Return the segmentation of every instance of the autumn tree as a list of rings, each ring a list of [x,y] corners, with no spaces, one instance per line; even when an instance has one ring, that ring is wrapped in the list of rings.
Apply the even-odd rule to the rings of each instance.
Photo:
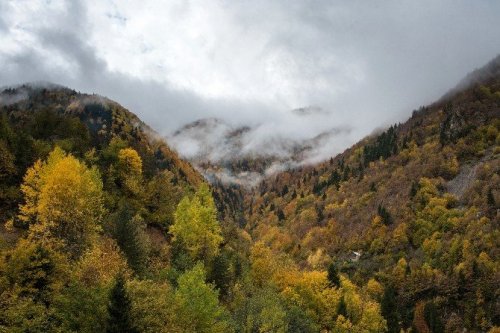
[[[0,291],[4,291],[14,287],[17,294],[23,297],[29,297],[35,301],[47,304],[51,302],[52,294],[60,290],[67,277],[66,270],[66,261],[63,255],[44,245],[39,242],[31,242],[25,239],[21,239],[18,243],[16,247],[5,253],[0,259],[0,272],[3,279],[0,280]]]
[[[142,173],[142,160],[137,151],[131,148],[122,148],[118,153],[118,166],[119,170],[123,175],[128,176],[140,176]]]
[[[127,271],[127,260],[115,240],[108,237],[102,237],[89,248],[81,257],[73,271],[74,278],[87,287],[98,287],[102,285],[109,285],[114,281],[118,273]]]
[[[80,332],[84,333],[105,332],[108,318],[108,313],[107,309],[108,301],[108,288],[100,286],[89,286],[81,283],[77,280],[72,280],[62,291],[60,294],[55,297],[54,304],[52,308],[57,315],[57,322],[60,323],[60,331],[65,332]]]
[[[289,332],[289,318],[287,318],[287,312],[283,300],[280,296],[274,289],[265,287],[266,288],[260,288],[250,295],[240,295],[240,302],[237,307],[235,315],[239,326],[239,331],[246,332],[277,332],[282,333]]]
[[[230,332],[232,331],[227,318],[227,314],[224,308],[219,305],[218,296],[218,292],[214,290],[213,286],[205,282],[206,276],[202,263],[198,263],[194,268],[181,275],[178,280],[178,287],[175,293],[175,299],[177,311],[178,322],[184,332],[215,333]]]
[[[22,238],[14,248],[3,253],[0,259],[0,332],[44,332],[56,330],[55,315],[53,307],[54,299],[60,292],[68,278],[66,263],[64,256],[39,242],[31,242]]]
[[[31,238],[49,242],[62,248],[73,257],[77,257],[88,247],[96,232],[100,230],[100,225],[104,210],[103,203],[103,190],[99,172],[94,168],[89,168],[82,163],[78,159],[56,147],[49,155],[46,161],[38,161],[27,171],[21,188],[25,202],[20,208],[19,218],[29,225],[29,233]]]
[[[172,173],[166,170],[155,176],[146,184],[145,199],[145,206],[147,210],[147,214],[145,218],[149,223],[166,230],[174,223],[174,216],[177,205],[182,195],[182,191],[179,186],[174,185],[174,177]]]
[[[132,148],[123,148],[118,151],[116,168],[118,175],[118,180],[121,186],[122,190],[124,190],[127,196],[135,197],[139,196],[142,192],[142,160],[137,151]]]
[[[223,240],[221,233],[221,228],[217,220],[216,208],[208,186],[203,183],[191,199],[187,196],[182,199],[177,208],[175,214],[175,222],[170,228],[169,232],[173,237],[173,241],[182,243],[192,258],[203,260],[208,260],[218,254],[220,245]]]
[[[131,315],[132,321],[139,332],[150,333],[162,333],[179,332],[180,328],[177,324],[177,316],[173,289],[168,284],[150,280],[132,280],[127,283],[127,288],[131,301]]]

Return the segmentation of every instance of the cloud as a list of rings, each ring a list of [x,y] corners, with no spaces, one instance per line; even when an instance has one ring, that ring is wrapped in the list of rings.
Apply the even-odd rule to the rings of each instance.
[[[246,126],[236,127],[221,119],[213,118],[202,119],[185,125],[167,138],[169,143],[176,147],[183,157],[191,161],[196,168],[210,180],[217,180],[223,183],[239,184],[248,187],[253,187],[258,184],[263,177],[272,175],[283,170],[312,164],[326,159],[342,150],[351,139],[351,129],[346,127],[342,128],[333,128],[318,135],[313,134],[312,138],[305,133],[317,133],[313,130],[304,130],[300,135],[292,134],[299,128],[303,128],[302,122],[308,123],[307,118],[323,115],[322,113],[305,113],[301,112],[292,117],[286,118],[287,122],[274,123],[269,121],[253,126]]]
[[[327,144],[341,150],[379,126],[406,119],[414,108],[433,101],[453,86],[469,71],[484,64],[500,51],[500,40],[496,34],[500,29],[500,2],[484,0],[405,1],[265,1],[195,1],[173,0],[129,1],[107,0],[98,2],[51,0],[0,1],[0,64],[0,86],[32,81],[50,81],[82,91],[99,93],[123,104],[162,134],[169,134],[186,123],[201,118],[218,117],[235,126],[243,124],[260,125],[247,145],[258,147],[275,136],[301,140],[335,128],[351,128]],[[307,117],[299,117],[293,110],[307,110],[310,106],[323,112],[308,112]],[[335,152],[318,146],[321,156]],[[181,149],[195,149],[187,143]]]

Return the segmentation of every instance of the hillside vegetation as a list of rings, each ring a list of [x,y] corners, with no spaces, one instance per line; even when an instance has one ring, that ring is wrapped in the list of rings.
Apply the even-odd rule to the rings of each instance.
[[[408,121],[366,138],[336,157],[317,165],[280,172],[250,190],[233,185],[215,184],[211,188],[190,164],[180,159],[177,154],[137,117],[113,101],[55,86],[22,86],[6,89],[0,94],[0,332],[422,332],[498,332],[500,321],[499,201],[500,197],[500,57],[435,104],[416,110]]]
[[[246,198],[248,222],[245,228],[256,242],[275,255],[286,255],[304,270],[326,270],[331,264],[346,278],[368,290],[375,287],[379,294],[371,294],[379,303],[390,332],[408,329],[419,332],[457,332],[465,328],[472,331],[486,331],[500,321],[499,265],[500,135],[500,57],[480,71],[470,74],[467,87],[463,82],[460,90],[454,91],[435,104],[414,111],[411,119],[365,139],[338,156],[319,165],[281,173],[263,183]],[[357,323],[355,313],[348,312],[348,319]]]

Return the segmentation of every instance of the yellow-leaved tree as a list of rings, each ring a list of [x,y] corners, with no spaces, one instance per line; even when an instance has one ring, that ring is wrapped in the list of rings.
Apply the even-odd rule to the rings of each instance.
[[[131,198],[138,198],[142,192],[142,160],[137,151],[132,148],[123,148],[118,151],[116,169],[119,182],[123,190],[125,190],[127,196]]]
[[[138,176],[142,174],[142,160],[137,151],[131,148],[123,148],[118,153],[118,165],[121,172],[125,174],[130,175]]]
[[[56,147],[49,155],[46,161],[38,161],[27,171],[21,188],[25,202],[20,208],[19,219],[29,225],[29,237],[39,240],[61,248],[74,258],[78,257],[88,247],[96,233],[100,228],[100,223],[104,212],[103,199],[103,186],[98,169],[88,167],[70,154],[66,154],[62,149]]]
[[[206,260],[215,256],[219,252],[219,247],[223,240],[221,233],[221,228],[217,220],[217,213],[214,201],[207,184],[202,184],[194,195],[192,199],[187,196],[182,199],[177,208],[175,214],[175,223],[171,226],[169,231],[173,236],[173,240],[181,243],[193,259],[201,259]]]

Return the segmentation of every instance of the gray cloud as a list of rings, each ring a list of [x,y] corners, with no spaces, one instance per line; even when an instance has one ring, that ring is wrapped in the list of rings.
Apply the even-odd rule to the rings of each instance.
[[[348,133],[323,147],[316,149],[323,158],[333,154],[380,126],[407,118],[414,108],[433,101],[452,87],[469,71],[484,64],[499,52],[500,2],[487,0],[469,1],[342,1],[223,1],[217,2],[151,1],[147,7],[141,3],[112,1],[90,5],[84,1],[20,1],[0,2],[0,64],[0,87],[30,81],[50,81],[82,91],[99,93],[120,102],[161,133],[167,135],[183,124],[201,118],[218,117],[235,126],[243,124],[260,125],[252,144],[257,147],[275,136],[303,140],[334,128],[353,128]],[[309,106],[322,111],[298,119],[296,110]]]

